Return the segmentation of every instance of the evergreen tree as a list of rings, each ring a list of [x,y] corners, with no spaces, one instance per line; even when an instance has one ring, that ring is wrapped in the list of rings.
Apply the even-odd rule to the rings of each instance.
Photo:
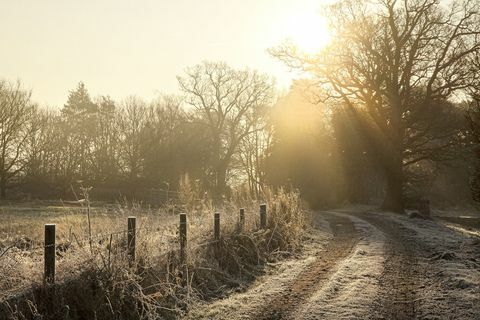
[[[79,83],[76,89],[70,91],[67,102],[64,106],[62,110],[63,114],[68,117],[72,116],[76,116],[95,113],[98,111],[98,106],[94,103],[93,103],[83,81]]]
[[[75,90],[70,91],[67,102],[62,109],[63,120],[62,122],[64,126],[63,133],[63,148],[64,156],[69,160],[64,171],[65,175],[65,185],[64,187],[68,189],[73,180],[77,178],[86,179],[88,174],[94,165],[94,141],[97,134],[98,113],[99,109],[98,105],[93,102],[83,82],[80,82]]]

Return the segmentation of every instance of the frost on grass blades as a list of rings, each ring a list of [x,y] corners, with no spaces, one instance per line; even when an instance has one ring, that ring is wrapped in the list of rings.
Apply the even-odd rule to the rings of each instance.
[[[48,295],[43,284],[43,245],[22,247],[13,242],[9,253],[5,253],[0,261],[4,271],[2,285],[2,314],[7,318],[32,317],[36,314],[54,318],[68,312],[71,319],[78,319],[94,314],[105,319],[115,318],[118,313],[132,318],[159,317],[173,318],[186,312],[192,302],[224,296],[228,291],[241,289],[261,273],[264,265],[295,253],[299,251],[302,235],[300,230],[304,230],[307,221],[297,194],[280,191],[276,194],[265,192],[268,228],[259,229],[259,202],[249,199],[251,205],[244,208],[245,218],[243,230],[239,230],[239,206],[234,202],[223,203],[220,238],[215,239],[213,233],[214,214],[206,207],[199,207],[196,212],[187,213],[187,225],[188,233],[185,266],[180,259],[178,216],[166,213],[163,209],[150,210],[132,209],[121,206],[110,209],[106,218],[102,208],[92,215],[91,227],[102,222],[102,233],[90,235],[87,225],[85,237],[81,237],[79,220],[65,220],[57,224],[58,235],[56,254],[57,269],[55,283]],[[132,265],[127,249],[127,218],[132,211],[136,212],[138,223],[136,230],[136,259]],[[60,230],[68,230],[69,234],[63,234]]]
[[[155,319],[276,319],[479,319],[480,309],[480,0],[382,0],[142,1],[114,0],[95,1],[1,1],[0,16],[3,45],[0,51],[0,316],[0,320]]]

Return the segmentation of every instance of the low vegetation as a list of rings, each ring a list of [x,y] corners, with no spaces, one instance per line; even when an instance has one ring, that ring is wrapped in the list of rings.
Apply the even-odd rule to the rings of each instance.
[[[177,215],[168,210],[145,210],[138,206],[128,207],[119,205],[106,211],[98,210],[92,214],[92,227],[98,223],[102,224],[102,233],[92,232],[92,241],[88,236],[86,218],[75,215],[57,225],[59,235],[57,242],[57,277],[55,287],[42,286],[43,266],[42,247],[28,244],[23,235],[3,240],[2,252],[9,251],[0,258],[0,267],[3,271],[0,287],[2,293],[1,316],[6,319],[143,319],[173,318],[188,311],[189,306],[193,301],[213,299],[224,296],[233,290],[241,290],[261,272],[266,262],[277,260],[296,252],[301,248],[301,241],[307,218],[297,193],[280,190],[277,194],[267,191],[264,195],[268,208],[267,228],[261,230],[258,225],[258,201],[237,195],[234,200],[223,203],[221,211],[221,239],[213,242],[213,209],[203,202],[188,214],[187,268],[180,263],[179,255]],[[130,265],[126,252],[126,234],[121,228],[126,226],[126,215],[136,215],[139,222],[137,236],[137,248],[135,265]],[[238,214],[240,206],[245,207],[245,225],[240,229]]]

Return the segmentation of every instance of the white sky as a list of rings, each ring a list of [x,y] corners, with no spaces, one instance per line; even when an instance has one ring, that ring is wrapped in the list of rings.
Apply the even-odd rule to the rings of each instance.
[[[287,37],[304,37],[303,28],[312,26],[304,23],[313,21],[321,11],[323,0],[145,0],[137,1],[115,0],[0,0],[0,78],[12,80],[21,79],[27,87],[33,89],[33,99],[43,105],[62,106],[65,102],[69,90],[74,88],[79,81],[84,81],[92,96],[103,94],[119,99],[134,94],[149,99],[160,93],[178,93],[176,76],[182,73],[185,68],[205,60],[222,60],[235,67],[249,67],[268,73],[277,78],[278,88],[287,89],[292,75],[286,67],[267,54],[266,49],[281,43]]]

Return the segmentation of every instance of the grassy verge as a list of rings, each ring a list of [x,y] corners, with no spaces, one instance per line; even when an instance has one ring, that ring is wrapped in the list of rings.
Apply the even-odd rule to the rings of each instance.
[[[269,208],[267,229],[258,229],[258,203],[252,200],[235,201],[225,204],[221,211],[221,239],[213,242],[213,215],[210,207],[189,213],[187,260],[187,266],[180,264],[179,257],[176,216],[154,214],[154,218],[144,217],[139,229],[137,239],[137,258],[134,265],[129,265],[125,250],[125,232],[108,236],[108,224],[103,231],[106,237],[94,240],[92,246],[70,240],[68,247],[57,247],[58,275],[55,287],[46,288],[41,284],[42,266],[41,250],[21,250],[12,257],[10,253],[0,259],[0,267],[3,272],[3,291],[8,288],[10,293],[0,304],[0,319],[172,319],[187,312],[192,302],[222,297],[235,290],[241,290],[260,273],[266,262],[280,259],[299,250],[306,220],[298,194],[286,193],[280,190],[277,194],[268,193],[264,196]],[[241,229],[238,221],[239,206],[246,207],[245,224]],[[7,283],[21,276],[25,279],[30,279],[30,283]],[[22,288],[15,291],[10,288]]]

